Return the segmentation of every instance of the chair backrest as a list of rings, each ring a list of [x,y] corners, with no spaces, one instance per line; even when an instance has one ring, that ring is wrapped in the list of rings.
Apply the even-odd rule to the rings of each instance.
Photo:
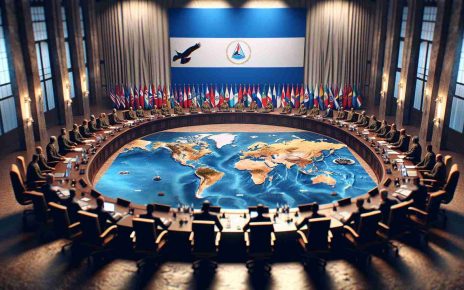
[[[91,189],[91,193],[90,193],[92,197],[97,198],[102,195],[102,194],[94,189]]]
[[[33,191],[25,193],[28,198],[32,201],[33,207],[33,211],[37,222],[42,223],[46,223],[48,216],[48,208],[43,193]]]
[[[449,174],[450,174],[453,163],[453,157],[450,155],[446,155],[443,160],[446,168],[446,175],[448,179]]]
[[[155,211],[164,212],[169,212],[171,208],[169,205],[159,204],[155,203],[153,204],[154,208]]]
[[[353,119],[355,122],[359,120],[360,116],[360,114],[355,112],[353,115]]]
[[[298,208],[299,212],[303,213],[306,212],[312,211],[312,209],[315,203],[306,203],[308,204],[304,204],[298,205]]]
[[[16,159],[16,163],[20,171],[22,179],[25,180],[26,180],[27,173],[27,169],[25,161],[25,158],[22,156],[17,156]]]
[[[101,243],[100,235],[102,234],[99,223],[98,216],[95,214],[84,211],[78,211],[79,219],[82,231],[82,237],[84,242],[97,245]]]
[[[53,222],[53,228],[55,233],[60,237],[65,237],[69,235],[69,229],[70,221],[67,209],[67,207],[65,206],[60,205],[54,202],[53,202],[48,203],[48,204]]]
[[[371,197],[373,197],[379,194],[379,190],[378,187],[376,187],[374,188],[369,191],[368,190],[368,195]]]
[[[132,222],[133,224],[133,228],[135,232],[136,238],[135,246],[136,250],[156,250],[156,246],[155,242],[156,238],[155,225],[154,220],[147,219],[141,218],[134,218]]]
[[[347,198],[343,198],[337,201],[337,204],[340,206],[345,206],[351,204],[351,197],[345,197]]]
[[[250,244],[250,252],[261,252],[266,253],[272,251],[271,238],[271,234],[274,230],[272,222],[253,222],[249,224],[250,228],[249,234]]]
[[[20,173],[17,165],[16,164],[12,164],[10,170],[10,178],[12,186],[16,201],[21,205],[25,205],[27,201],[26,196],[25,197],[24,193],[26,190],[23,180]]]
[[[127,207],[126,208],[130,206],[131,202],[125,199],[119,198],[116,199],[116,204],[123,207]]]
[[[378,228],[378,223],[381,219],[381,212],[377,210],[371,212],[365,213],[361,215],[359,225],[357,232],[360,236],[360,240],[364,242],[368,242],[371,241],[376,238],[376,232]]]
[[[249,206],[248,209],[249,213],[253,212],[257,212],[257,206]],[[264,212],[265,213],[269,213],[269,207],[266,206],[263,208]]]
[[[407,217],[408,211],[408,207],[412,206],[413,200],[402,202],[401,203],[391,206],[388,221],[388,226],[390,229],[390,234],[394,234],[401,231],[407,224],[408,219]]]
[[[194,244],[193,251],[211,252],[215,251],[215,229],[214,231],[215,223],[212,221],[194,220],[192,223],[192,231],[194,234]]]
[[[309,224],[308,226],[309,230],[307,235],[309,243],[308,245],[308,249],[315,250],[327,250],[329,245],[328,238],[331,220],[329,218],[315,218],[309,220]]]
[[[215,213],[220,213],[221,209],[221,206],[210,206],[209,211]]]
[[[429,195],[429,199],[426,208],[426,210],[428,214],[427,219],[428,217],[428,221],[432,221],[437,219],[440,210],[440,206],[442,201],[446,194],[446,192],[444,191],[438,191]]]
[[[442,202],[446,204],[450,203],[454,197],[454,196],[459,179],[460,173],[459,169],[457,164],[454,164],[451,168],[450,172],[448,176],[447,182],[444,187],[445,192],[446,190],[446,194],[444,197]]]

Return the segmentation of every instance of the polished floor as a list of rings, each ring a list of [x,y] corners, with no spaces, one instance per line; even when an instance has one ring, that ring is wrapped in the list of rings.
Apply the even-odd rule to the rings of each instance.
[[[23,230],[21,218],[22,208],[15,202],[9,182],[8,168],[19,152],[0,157],[0,251],[0,289],[286,289],[451,289],[464,289],[464,198],[462,194],[464,190],[464,182],[461,178],[455,199],[450,205],[445,206],[448,217],[448,223],[446,229],[436,228],[430,232],[428,246],[420,245],[413,238],[399,243],[400,249],[400,257],[386,256],[374,256],[370,267],[361,266],[341,257],[335,257],[329,261],[325,273],[307,272],[297,261],[291,261],[297,257],[280,257],[273,266],[272,273],[269,277],[255,277],[249,276],[243,262],[221,261],[215,276],[193,276],[189,256],[174,257],[164,263],[157,269],[138,274],[134,260],[129,257],[120,256],[97,266],[91,266],[84,260],[72,259],[69,253],[63,254],[59,251],[65,241],[46,236],[40,239],[37,233],[38,229]],[[464,161],[464,154],[453,154],[455,160],[463,169]],[[409,132],[414,132],[414,128],[410,128]],[[55,133],[58,128],[52,128]]]

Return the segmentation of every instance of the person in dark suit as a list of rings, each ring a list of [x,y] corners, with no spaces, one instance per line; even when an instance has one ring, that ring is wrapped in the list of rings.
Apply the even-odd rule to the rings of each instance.
[[[446,181],[447,176],[446,175],[446,167],[444,163],[443,162],[443,158],[441,154],[437,154],[436,156],[436,160],[435,164],[433,168],[430,172],[423,172],[423,177],[429,179],[436,180],[436,183],[434,183],[433,189],[437,189],[442,188]]]
[[[124,116],[126,120],[136,120],[137,118],[137,117],[132,107],[129,107],[129,110],[124,113]]]
[[[147,204],[146,209],[146,213],[139,216],[141,218],[153,220],[155,224],[155,228],[161,228],[165,230],[168,230],[170,223],[168,224],[163,223],[161,219],[160,218],[153,215],[154,209],[154,208],[153,204]]]
[[[333,118],[333,110],[331,105],[329,105],[323,116],[325,118]]]
[[[75,189],[70,189],[69,192],[70,194],[68,198],[61,201],[61,204],[67,207],[68,215],[71,223],[74,223],[79,221],[78,213],[81,209],[81,207],[78,202],[75,201],[76,192]]]
[[[391,127],[390,131],[385,135],[385,141],[387,141],[389,143],[394,143],[398,141],[400,133],[398,132],[396,128],[396,124],[392,124]]]
[[[136,117],[140,118],[144,118],[145,117],[144,112],[144,111],[140,105],[136,111]]]
[[[271,220],[269,217],[265,216],[264,217],[265,208],[262,204],[258,204],[256,208],[257,214],[257,216],[249,219],[247,223],[244,225],[243,230],[245,232],[249,229],[250,225],[250,223],[257,222],[270,222]]]
[[[415,164],[419,163],[422,153],[422,149],[420,143],[419,145],[419,140],[418,136],[414,136],[412,139],[412,144],[410,148],[405,154],[405,159],[408,160],[412,161]]]
[[[416,189],[412,191],[408,197],[401,199],[401,196],[396,196],[402,201],[406,201],[413,200],[413,202],[411,206],[420,209],[425,209],[427,198],[428,198],[428,194],[427,187],[420,183],[420,179],[419,178],[415,178],[414,180],[413,178],[413,183],[416,187]]]
[[[361,114],[358,119],[355,123],[357,125],[362,127],[367,126],[369,121],[365,111],[362,111]]]
[[[74,143],[78,144],[82,144],[86,143],[83,141],[85,140],[84,138],[79,131],[79,128],[77,124],[75,124],[74,123],[73,128],[70,132],[69,130],[69,140]]]
[[[380,127],[374,132],[378,135],[376,136],[379,137],[383,138],[387,134],[389,130],[387,122],[384,120],[383,120],[380,125]]]
[[[55,177],[51,174],[47,174],[45,178],[46,178],[46,182],[40,189],[44,196],[45,200],[47,204],[50,202],[61,203],[61,200],[59,196],[57,191],[53,188],[54,178]]]
[[[399,138],[397,142],[393,143],[391,149],[394,149],[404,152],[408,151],[408,138],[406,135],[406,131],[405,129],[401,129]]]
[[[31,188],[37,187],[40,183],[46,180],[45,176],[41,171],[38,163],[39,157],[37,154],[34,154],[31,161],[28,165],[26,175],[26,184]]]
[[[58,153],[58,150],[57,150],[55,145],[56,141],[56,137],[51,135],[49,143],[47,144],[46,149],[47,161],[50,162],[55,162],[64,161],[65,159],[62,155]]]
[[[427,145],[426,150],[427,152],[423,160],[419,162],[416,166],[416,169],[421,170],[425,170],[429,171],[432,170],[435,165],[435,163],[436,157],[434,151],[433,153],[433,148],[431,144]]]
[[[62,127],[60,136],[58,137],[58,141],[59,153],[62,155],[64,155],[72,151],[77,145],[76,143],[70,141],[67,136],[66,133],[66,128],[63,128]]]
[[[355,122],[356,120],[356,115],[354,109],[355,108],[351,108],[351,109],[347,114],[346,121],[349,122]]]
[[[90,121],[88,123],[88,128],[91,133],[95,133],[103,130],[100,130],[102,129],[97,128],[96,121],[96,117],[93,115],[90,116]]]
[[[104,210],[104,205],[105,199],[101,196],[96,199],[97,206],[96,207],[89,210],[87,211],[89,212],[97,215],[100,227],[100,229],[102,232],[106,230],[107,226],[107,221],[108,221],[112,224],[116,224],[117,220],[108,212]]]
[[[336,119],[339,120],[345,120],[347,116],[347,112],[344,110],[343,109],[341,106],[337,112]]]
[[[378,208],[380,211],[382,215],[382,222],[387,223],[389,218],[391,206],[392,206],[398,203],[397,200],[393,199],[388,197],[388,191],[384,189],[380,191],[381,201],[382,199],[381,203]]]
[[[116,125],[121,124],[124,122],[118,117],[117,112],[117,110],[115,108],[111,111],[113,112],[108,115],[109,124],[112,125]]]
[[[364,199],[359,197],[356,201],[357,210],[351,214],[349,218],[345,221],[341,221],[346,225],[352,226],[355,231],[357,230],[361,217],[362,214],[370,212],[372,210],[364,208]]]
[[[37,146],[35,149],[35,154],[38,155],[39,158],[38,163],[40,170],[44,173],[48,173],[54,170],[55,170],[55,168],[49,165],[56,165],[56,162],[52,163],[48,163],[46,158],[44,154],[43,155],[43,150],[41,146]]]
[[[377,131],[380,127],[381,123],[376,119],[375,115],[372,115],[371,117],[368,125],[367,128],[369,131],[373,132]]]
[[[306,217],[298,224],[296,224],[296,226],[298,230],[302,228],[303,226],[308,225],[309,227],[309,223],[310,219],[321,218],[327,217],[325,215],[321,214],[318,212],[319,208],[319,204],[318,203],[314,203],[312,206],[312,211],[311,215]]]
[[[110,126],[109,125],[106,120],[106,115],[105,113],[101,113],[99,117],[99,118],[96,119],[96,127],[99,129],[106,129]]]
[[[201,213],[197,213],[193,215],[194,220],[199,220],[214,221],[219,230],[222,231],[223,227],[217,215],[211,214],[209,211],[211,205],[209,201],[205,200],[202,205]]]
[[[89,122],[85,119],[84,119],[81,126],[79,126],[79,132],[83,138],[90,138],[94,136],[95,134],[91,132],[90,131],[88,125]]]

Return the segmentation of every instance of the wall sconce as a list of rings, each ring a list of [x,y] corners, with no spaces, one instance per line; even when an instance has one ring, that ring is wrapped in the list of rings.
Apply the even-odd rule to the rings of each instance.
[[[442,99],[443,100],[441,96],[438,96],[435,100],[436,103],[442,103]]]
[[[88,92],[87,90],[83,92],[83,96],[85,97],[88,97],[89,95],[89,90]]]
[[[71,99],[67,99],[66,102],[67,105],[70,106],[72,105],[72,100]]]
[[[398,99],[397,102],[397,103],[399,106],[402,102],[402,100]]]
[[[434,118],[433,121],[434,124],[439,125],[440,123],[440,118],[438,117],[436,118]]]
[[[32,102],[31,98],[27,97],[25,98],[24,99],[24,103],[27,104],[31,103]]]
[[[67,81],[65,82],[65,86],[68,90],[70,88],[70,84],[69,81]]]
[[[28,125],[32,125],[34,122],[33,118],[32,117],[28,117],[27,119],[26,117],[26,122]]]

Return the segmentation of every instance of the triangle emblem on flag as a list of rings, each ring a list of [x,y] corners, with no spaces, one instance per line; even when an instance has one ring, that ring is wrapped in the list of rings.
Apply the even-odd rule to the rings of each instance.
[[[246,57],[240,45],[240,43],[237,43],[237,45],[231,57],[234,59],[241,60],[239,59],[244,59]]]

